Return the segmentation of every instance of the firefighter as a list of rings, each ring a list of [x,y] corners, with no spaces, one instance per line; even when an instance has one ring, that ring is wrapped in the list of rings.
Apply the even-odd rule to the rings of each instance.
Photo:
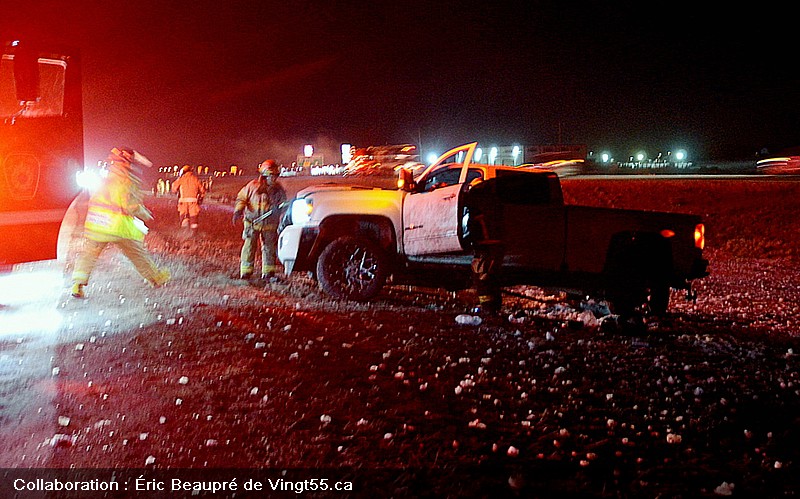
[[[496,180],[489,180],[471,186],[466,197],[466,204],[469,215],[465,237],[473,250],[473,259],[471,265],[473,284],[478,300],[477,309],[481,315],[496,316],[501,312],[502,296],[501,268],[505,253],[501,235],[503,220],[502,204],[498,200]]]
[[[192,170],[191,165],[184,165],[180,172],[180,176],[172,185],[171,189],[173,193],[178,193],[178,210],[181,222],[181,227],[185,228],[189,227],[193,233],[198,227],[198,218],[201,208],[202,201],[205,194],[205,188],[202,183]]]
[[[235,226],[242,219],[244,227],[242,237],[244,242],[241,251],[239,275],[242,279],[250,279],[254,272],[254,264],[257,247],[260,241],[262,258],[261,265],[261,277],[265,280],[277,279],[276,249],[277,243],[277,228],[287,201],[286,191],[278,181],[280,170],[276,162],[270,158],[258,165],[259,176],[245,185],[237,195],[232,222]]]
[[[72,278],[71,296],[83,299],[85,287],[100,255],[108,244],[114,244],[130,260],[141,276],[156,287],[166,284],[170,278],[170,272],[164,268],[158,268],[144,247],[143,240],[147,230],[142,221],[153,219],[152,215],[143,204],[142,182],[139,173],[140,166],[151,166],[150,162],[140,154],[128,148],[113,148],[107,160],[108,166],[108,175],[101,186],[90,198],[84,229],[84,247],[76,262]]]
[[[502,303],[502,288],[499,275],[504,253],[502,245],[496,242],[483,242],[475,245],[471,266],[473,279],[473,285],[478,298],[477,311],[487,316],[499,315]]]

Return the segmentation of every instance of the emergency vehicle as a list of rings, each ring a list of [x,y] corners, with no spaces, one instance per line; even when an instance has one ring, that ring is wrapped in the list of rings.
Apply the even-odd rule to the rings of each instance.
[[[68,209],[75,204],[81,191],[76,178],[83,169],[84,159],[80,59],[77,51],[22,41],[11,41],[3,44],[0,59],[0,271],[18,263],[54,259],[58,256],[60,232]]]

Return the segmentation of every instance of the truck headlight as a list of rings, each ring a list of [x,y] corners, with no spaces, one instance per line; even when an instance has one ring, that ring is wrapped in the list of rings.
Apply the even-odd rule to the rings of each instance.
[[[310,220],[313,209],[313,204],[311,198],[301,198],[293,201],[291,207],[291,219],[293,224],[299,224],[301,225],[306,223]]]

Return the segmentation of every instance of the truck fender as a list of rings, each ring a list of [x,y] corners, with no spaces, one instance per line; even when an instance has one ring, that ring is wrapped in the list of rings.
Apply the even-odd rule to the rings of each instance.
[[[397,247],[394,226],[389,218],[377,215],[372,216],[354,215],[332,215],[324,219],[319,226],[319,234],[310,252],[312,261],[317,260],[322,252],[329,243],[341,236],[351,236],[357,238],[364,238],[372,240],[380,247],[393,263],[396,261]]]

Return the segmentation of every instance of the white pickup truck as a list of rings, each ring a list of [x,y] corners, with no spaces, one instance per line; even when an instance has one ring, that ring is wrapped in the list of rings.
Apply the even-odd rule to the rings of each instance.
[[[324,292],[339,299],[368,300],[378,294],[391,274],[396,281],[459,289],[470,285],[470,267],[474,245],[489,236],[503,246],[504,258],[500,277],[503,285],[527,284],[594,294],[610,299],[619,313],[646,306],[656,313],[667,311],[671,287],[691,290],[691,280],[707,275],[707,261],[702,258],[704,226],[696,215],[564,205],[558,176],[551,172],[515,167],[472,163],[476,142],[450,150],[413,179],[409,171],[401,171],[398,189],[383,189],[363,186],[326,184],[304,188],[297,194],[280,227],[278,255],[287,273],[301,271],[313,273]],[[473,229],[477,212],[485,220],[480,231]]]

